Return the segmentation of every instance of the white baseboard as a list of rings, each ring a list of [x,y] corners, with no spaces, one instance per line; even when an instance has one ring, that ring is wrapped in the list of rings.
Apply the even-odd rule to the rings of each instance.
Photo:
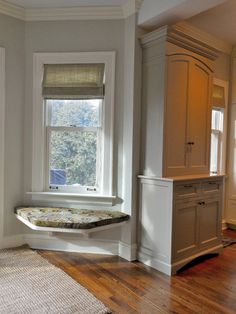
[[[130,245],[130,244],[125,243],[121,241],[119,243],[119,256],[129,261],[133,261],[137,259],[137,245],[135,244]]]
[[[134,245],[129,245],[123,242],[115,241],[91,239],[92,238],[85,238],[81,236],[62,235],[60,234],[55,235],[41,234],[24,234],[20,235],[5,237],[4,236],[2,248],[6,248],[17,247],[26,244],[28,244],[30,248],[37,249],[59,251],[73,252],[84,253],[105,254],[112,255],[118,255],[127,260],[130,261],[136,260],[136,256],[137,248],[136,244]]]
[[[222,230],[226,230],[228,228],[228,224],[227,224],[226,220],[223,219],[222,222]]]
[[[23,239],[23,235],[20,234],[20,235],[7,236],[3,237],[2,244],[1,243],[1,248],[11,248],[20,246],[24,244],[25,244],[24,237]]]
[[[68,236],[51,236],[43,234],[28,234],[24,235],[24,239],[27,244],[32,248],[37,249],[60,251],[72,252],[85,253],[106,254],[113,255],[118,255],[119,252],[118,247],[118,241],[101,240],[91,239],[85,239],[79,236],[74,237]]]
[[[157,270],[170,276],[171,274],[171,265],[156,258],[145,253],[141,251],[139,251],[138,254],[138,260],[146,265],[151,267]]]

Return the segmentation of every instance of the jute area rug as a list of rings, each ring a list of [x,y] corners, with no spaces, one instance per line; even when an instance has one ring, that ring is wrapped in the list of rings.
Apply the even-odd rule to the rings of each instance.
[[[70,314],[74,313],[89,314],[97,313],[95,314],[111,313],[102,302],[98,300],[89,292],[60,269],[51,264],[35,252],[25,247],[14,249],[8,249],[0,250],[0,314],[43,314],[45,313]]]

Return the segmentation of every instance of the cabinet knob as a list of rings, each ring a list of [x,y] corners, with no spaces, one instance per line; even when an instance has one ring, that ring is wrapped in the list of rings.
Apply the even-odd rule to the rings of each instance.
[[[203,202],[198,202],[199,205],[205,205],[205,204],[204,200]]]

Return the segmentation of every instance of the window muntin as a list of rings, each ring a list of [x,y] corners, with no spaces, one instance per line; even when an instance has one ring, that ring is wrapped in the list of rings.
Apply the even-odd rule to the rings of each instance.
[[[99,99],[84,99],[80,100],[70,99],[45,99],[47,118],[47,168],[46,185],[49,190],[57,190],[61,191],[82,193],[99,192],[101,185],[101,145],[103,132],[101,115],[103,100]]]

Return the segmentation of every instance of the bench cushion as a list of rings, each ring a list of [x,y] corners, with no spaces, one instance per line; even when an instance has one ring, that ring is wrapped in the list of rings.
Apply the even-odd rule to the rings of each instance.
[[[108,210],[94,210],[82,209],[66,208],[44,207],[17,207],[15,210],[16,214],[27,220],[33,224],[37,226],[44,227],[65,228],[80,229],[88,229],[106,225],[125,221],[129,219],[129,215],[123,213],[118,211]]]

